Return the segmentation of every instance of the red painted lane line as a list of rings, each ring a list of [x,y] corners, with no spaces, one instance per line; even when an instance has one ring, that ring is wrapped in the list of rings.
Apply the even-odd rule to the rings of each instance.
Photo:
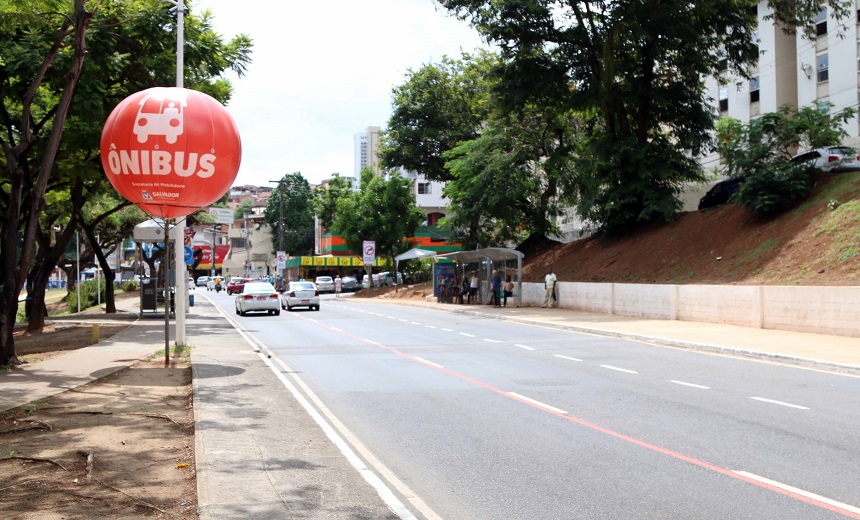
[[[742,481],[839,514],[849,518],[860,520],[860,514],[855,513],[821,501],[753,479],[707,462],[673,451],[595,424],[573,416],[552,411],[530,402],[513,396],[502,390],[447,368],[429,365],[410,355],[388,346],[355,335],[310,319],[296,315],[299,318],[331,331],[374,346],[390,352],[428,368],[441,372],[490,391],[509,399],[519,402],[546,413],[554,415],[560,418],[644,448],[734,479]]]

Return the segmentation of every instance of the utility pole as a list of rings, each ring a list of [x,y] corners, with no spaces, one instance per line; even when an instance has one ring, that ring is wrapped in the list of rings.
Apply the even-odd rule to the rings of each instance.
[[[268,181],[271,183],[278,183],[279,197],[279,224],[278,228],[279,232],[278,243],[278,251],[284,251],[284,220],[283,213],[284,207],[283,178],[279,181]],[[278,277],[281,281],[285,279],[284,273],[283,273],[284,269],[277,269],[278,273]]]

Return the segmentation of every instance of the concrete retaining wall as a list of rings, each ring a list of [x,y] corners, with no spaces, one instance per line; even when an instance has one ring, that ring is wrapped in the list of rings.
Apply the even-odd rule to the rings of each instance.
[[[642,284],[616,284],[561,282],[556,286],[559,307],[591,312],[648,318],[732,324],[740,326],[860,337],[860,286],[838,287],[788,286],[741,286]],[[545,292],[542,283],[522,283],[523,306],[539,306],[543,304]]]

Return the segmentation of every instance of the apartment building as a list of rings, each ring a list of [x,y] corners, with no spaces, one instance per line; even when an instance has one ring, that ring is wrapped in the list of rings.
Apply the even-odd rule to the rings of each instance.
[[[835,19],[828,8],[818,13],[815,30],[815,39],[808,38],[802,31],[787,34],[782,27],[767,19],[772,12],[764,0],[757,5],[758,27],[757,37],[760,51],[759,63],[752,68],[750,80],[731,75],[726,69],[718,78],[709,78],[706,83],[708,94],[720,116],[734,118],[747,123],[764,113],[773,112],[785,104],[794,108],[816,106],[823,110],[834,112],[850,107],[856,108],[860,102],[860,82],[858,76],[858,48],[860,44],[858,26],[860,15],[856,2],[850,17]],[[860,143],[860,129],[856,116],[845,125],[848,136],[843,144],[857,147]],[[701,162],[706,169],[712,171],[721,164],[717,153],[702,157]]]

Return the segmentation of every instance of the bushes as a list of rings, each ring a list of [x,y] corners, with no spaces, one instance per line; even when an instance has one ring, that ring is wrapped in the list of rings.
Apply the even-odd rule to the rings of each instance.
[[[123,292],[134,292],[139,290],[139,284],[132,280],[124,281],[120,287]]]
[[[80,310],[82,311],[90,307],[97,305],[99,300],[105,301],[106,297],[106,284],[104,279],[97,281],[89,281],[78,284],[74,289],[69,291],[67,299],[70,312],[77,312],[78,293],[80,293]]]
[[[755,213],[765,216],[772,216],[788,209],[808,197],[815,185],[816,170],[791,164],[784,165],[772,165],[749,175],[737,194],[737,200],[742,206]]]

